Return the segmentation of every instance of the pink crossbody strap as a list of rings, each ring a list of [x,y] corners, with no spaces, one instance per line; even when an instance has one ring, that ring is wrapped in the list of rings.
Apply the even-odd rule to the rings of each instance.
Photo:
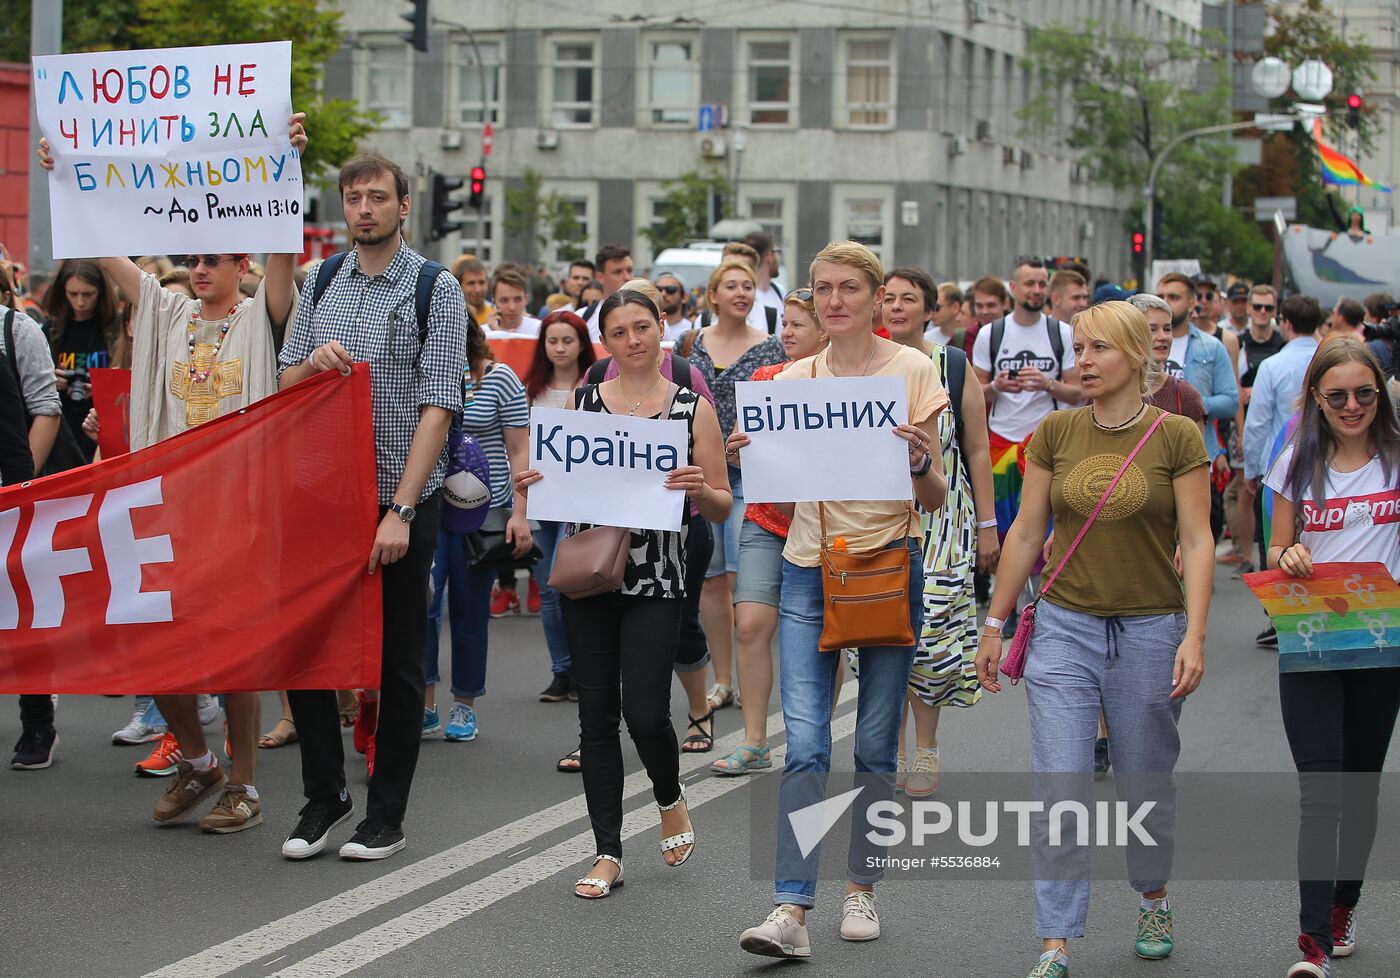
[[[1083,525],[1063,557],[1041,589],[1041,595],[1047,593],[1060,573],[1083,539],[1085,535],[1108,501],[1117,485],[1138,453],[1167,416],[1167,412],[1162,412],[1152,423],[1146,432],[1124,461],[1122,465],[1104,492],[1088,519]]]

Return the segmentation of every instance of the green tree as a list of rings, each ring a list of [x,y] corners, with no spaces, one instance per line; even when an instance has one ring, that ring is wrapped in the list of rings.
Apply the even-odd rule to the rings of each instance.
[[[528,166],[522,173],[520,185],[505,189],[506,214],[504,224],[507,235],[524,239],[527,251],[526,261],[533,264],[541,251],[553,243],[559,260],[571,260],[582,255],[581,247],[585,239],[584,230],[578,219],[575,204],[555,191],[543,193],[541,175]]]
[[[1186,40],[1142,36],[1113,25],[1093,21],[1072,25],[1051,25],[1032,33],[1023,64],[1039,81],[1037,97],[1022,110],[1023,131],[1042,137],[1054,134],[1088,166],[1097,180],[1118,190],[1140,193],[1149,170],[1171,140],[1189,130],[1229,122],[1229,90],[1222,70],[1217,84],[1201,92],[1195,83],[1202,66],[1220,68],[1220,59],[1207,48]],[[1235,163],[1229,137],[1217,139],[1192,139],[1175,147],[1160,169],[1155,192],[1162,205],[1159,257],[1198,257],[1205,267],[1238,270],[1243,265],[1255,266],[1269,247],[1260,230],[1219,204],[1225,175]],[[1127,227],[1140,228],[1137,204],[1129,212]]]
[[[354,154],[359,139],[374,128],[376,116],[362,112],[353,101],[323,96],[319,84],[325,62],[339,49],[341,12],[321,9],[316,0],[66,0],[64,7],[64,52],[194,46],[285,40],[292,41],[291,90],[293,107],[307,114],[306,126],[311,139],[301,164],[308,180],[314,179]],[[0,60],[29,61],[30,1],[26,0],[0,0],[0,17],[9,28],[0,37]]]
[[[662,189],[666,191],[657,208],[658,222],[639,228],[639,232],[647,238],[654,255],[667,248],[683,245],[688,239],[707,237],[711,223],[711,203],[713,199],[728,200],[730,190],[728,181],[716,172],[706,173],[690,172],[675,180],[661,183]]]

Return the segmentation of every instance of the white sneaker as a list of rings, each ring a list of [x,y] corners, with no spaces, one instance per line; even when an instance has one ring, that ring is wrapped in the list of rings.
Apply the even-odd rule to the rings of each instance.
[[[773,910],[762,925],[745,930],[740,937],[740,948],[755,955],[783,958],[807,958],[811,956],[810,942],[806,925],[798,922],[791,910],[796,908],[781,904]]]
[[[845,941],[862,942],[877,939],[880,935],[880,924],[874,907],[875,892],[861,890],[848,894],[843,901],[840,935]]]
[[[127,724],[112,734],[112,743],[120,745],[135,745],[160,739],[166,733],[166,725],[154,722],[158,712],[151,697],[137,697],[136,708]]]
[[[929,748],[917,747],[913,766],[907,776],[904,789],[906,795],[912,798],[923,798],[933,794],[939,783],[941,762],[938,748]]]
[[[210,726],[218,718],[221,708],[219,701],[215,696],[207,694],[199,694],[197,698],[197,705],[199,720],[202,726]]]

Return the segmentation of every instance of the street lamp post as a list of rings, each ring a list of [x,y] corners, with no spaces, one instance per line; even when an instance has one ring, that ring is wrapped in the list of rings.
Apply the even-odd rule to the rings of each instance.
[[[1145,232],[1144,239],[1144,276],[1150,276],[1153,258],[1154,204],[1156,184],[1162,165],[1173,150],[1187,141],[1206,136],[1254,128],[1275,128],[1283,126],[1289,127],[1305,118],[1300,114],[1261,114],[1248,121],[1221,124],[1187,131],[1178,135],[1168,142],[1154,160],[1149,170],[1148,178],[1143,190],[1144,199],[1143,223]]]

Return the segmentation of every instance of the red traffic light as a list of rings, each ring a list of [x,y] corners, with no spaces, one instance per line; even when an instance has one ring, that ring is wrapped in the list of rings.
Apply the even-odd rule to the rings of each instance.
[[[484,181],[486,177],[486,172],[483,166],[474,166],[470,172],[471,185],[470,190],[473,195],[478,195],[482,193]]]
[[[1362,98],[1360,94],[1356,93],[1350,93],[1347,98],[1347,108],[1354,110],[1359,110],[1362,106]]]
[[[1144,251],[1145,241],[1145,235],[1141,232],[1135,232],[1132,236],[1132,249],[1135,254],[1140,254]]]

